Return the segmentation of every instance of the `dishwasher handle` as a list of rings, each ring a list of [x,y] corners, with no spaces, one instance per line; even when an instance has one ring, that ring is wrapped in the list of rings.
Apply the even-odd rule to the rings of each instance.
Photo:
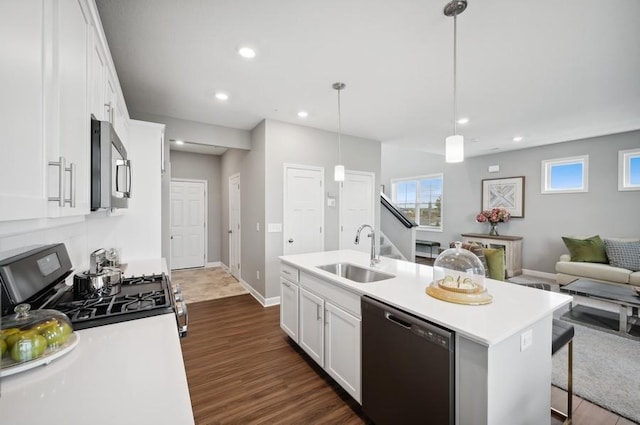
[[[410,330],[411,328],[411,323],[405,321],[395,316],[391,313],[387,311],[385,311],[385,318],[390,321],[405,329]]]

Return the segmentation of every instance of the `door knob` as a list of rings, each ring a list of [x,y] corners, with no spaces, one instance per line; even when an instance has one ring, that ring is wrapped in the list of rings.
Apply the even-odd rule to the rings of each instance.
[[[288,241],[289,243],[293,243],[294,241],[291,237]]]
[[[231,234],[232,234],[232,230],[228,230],[228,233]]]

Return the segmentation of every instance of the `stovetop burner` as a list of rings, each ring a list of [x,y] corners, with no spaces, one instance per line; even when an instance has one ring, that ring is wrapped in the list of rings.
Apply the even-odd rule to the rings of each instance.
[[[69,317],[75,330],[96,326],[173,312],[173,301],[171,297],[171,288],[164,274],[125,278],[121,284],[121,293],[111,296],[102,296],[74,301],[72,291],[68,291],[54,304],[48,307],[61,311]]]

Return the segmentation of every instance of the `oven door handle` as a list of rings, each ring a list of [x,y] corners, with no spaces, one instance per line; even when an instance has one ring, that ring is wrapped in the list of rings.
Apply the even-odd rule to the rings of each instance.
[[[179,308],[177,308],[177,312],[178,328],[179,335],[182,336],[186,334],[188,327],[188,311],[186,303],[187,302],[181,301],[177,306],[179,305]],[[184,317],[184,325],[180,326],[180,317]]]

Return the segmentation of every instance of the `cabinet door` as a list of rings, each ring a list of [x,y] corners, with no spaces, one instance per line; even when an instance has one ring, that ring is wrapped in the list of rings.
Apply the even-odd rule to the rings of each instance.
[[[280,281],[281,296],[280,301],[280,327],[296,342],[298,342],[298,296],[299,290],[297,285],[293,283],[281,278]]]
[[[90,145],[90,116],[88,104],[89,98],[88,78],[90,65],[89,59],[92,46],[92,29],[88,7],[85,0],[60,0],[54,3],[54,26],[53,65],[54,103],[51,110],[53,136],[48,146],[48,161],[57,161],[61,157],[65,158],[67,166],[73,171],[64,171],[64,196],[72,201],[62,206],[57,202],[49,202],[49,216],[81,215],[90,213],[90,169],[89,165]],[[60,197],[59,176],[59,167],[49,166],[49,196]]]
[[[320,366],[324,366],[324,300],[303,288],[300,288],[299,304],[300,314],[299,344]]]
[[[46,167],[44,145],[44,89],[45,57],[43,39],[44,1],[2,0],[0,4],[0,48],[0,55],[3,64],[0,68],[0,80],[4,82],[2,96],[0,96],[0,115],[4,124],[2,130],[2,152],[0,156],[0,169],[2,173],[0,180],[0,221],[9,220],[40,218],[46,216],[47,200],[47,192],[45,183]]]
[[[108,120],[105,109],[106,82],[107,68],[108,70],[106,59],[97,31],[94,28],[92,47],[90,57],[90,112],[97,120]]]
[[[326,301],[326,346],[325,369],[356,401],[361,402],[361,320]]]

